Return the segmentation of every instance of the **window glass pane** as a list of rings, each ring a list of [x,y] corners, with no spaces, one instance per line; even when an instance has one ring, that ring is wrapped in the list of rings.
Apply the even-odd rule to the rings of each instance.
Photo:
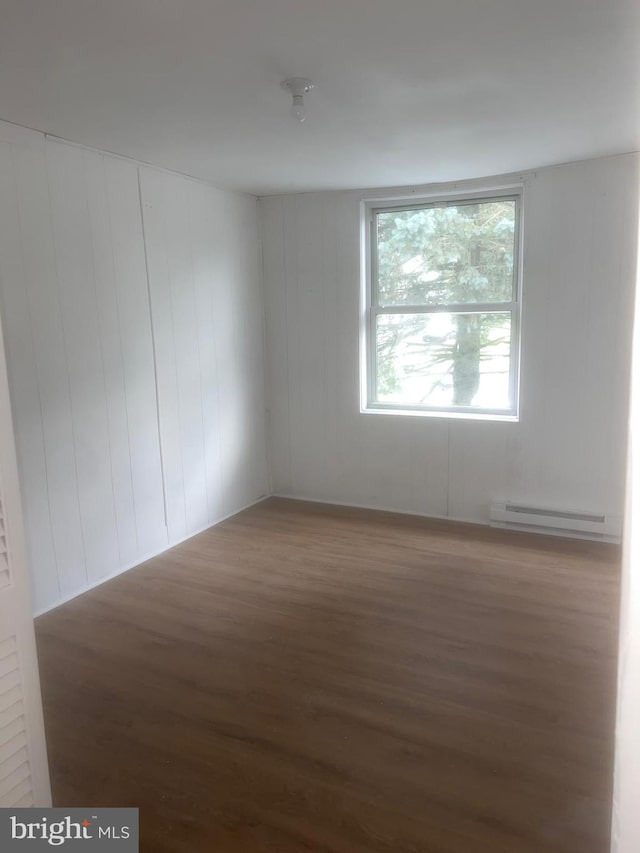
[[[460,406],[496,410],[510,409],[509,386],[511,316],[509,312],[498,313],[466,314],[437,313],[433,314],[402,314],[378,315],[376,333],[376,401],[401,405],[444,407]]]
[[[516,208],[514,200],[506,200],[409,210],[399,210],[376,213],[378,302],[381,306],[398,305],[420,305],[511,302],[513,298],[513,286]]]

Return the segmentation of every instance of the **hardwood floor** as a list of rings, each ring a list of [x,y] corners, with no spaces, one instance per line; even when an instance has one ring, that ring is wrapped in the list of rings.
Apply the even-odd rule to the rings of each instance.
[[[44,616],[36,623],[54,797],[57,806],[139,806],[143,851],[309,853],[606,853],[609,834],[620,551],[610,546],[502,532],[381,513],[270,499]]]

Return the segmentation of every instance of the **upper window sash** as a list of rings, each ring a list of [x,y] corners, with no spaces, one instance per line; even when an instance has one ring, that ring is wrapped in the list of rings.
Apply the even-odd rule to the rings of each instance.
[[[465,310],[475,314],[490,308],[494,310],[515,306],[519,297],[519,261],[521,202],[521,191],[492,195],[487,194],[419,202],[414,204],[369,205],[370,257],[370,309],[393,312],[401,310],[409,313]],[[498,290],[495,300],[486,300],[486,293],[478,293],[478,299],[465,301],[440,299],[433,302],[415,295],[409,295],[409,302],[394,297],[393,286],[383,299],[380,290],[380,218],[386,214],[401,214],[436,209],[459,208],[468,206],[497,204],[501,202],[513,202],[513,232],[505,243],[511,248],[509,275],[503,283],[503,292],[494,283],[493,290]],[[419,254],[404,262],[405,267],[415,261],[414,269],[409,268],[404,274],[409,277],[420,268]],[[446,268],[428,270],[424,275],[433,275],[432,279],[423,279],[424,283],[439,280]],[[469,270],[483,265],[468,263]],[[490,291],[491,283],[487,282]]]

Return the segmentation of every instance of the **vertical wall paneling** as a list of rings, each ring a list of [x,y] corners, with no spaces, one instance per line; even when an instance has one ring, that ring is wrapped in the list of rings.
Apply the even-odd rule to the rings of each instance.
[[[7,142],[0,142],[0,293],[6,351],[14,421],[21,426],[16,432],[16,446],[21,478],[22,498],[25,510],[24,521],[32,572],[37,566],[37,573],[32,578],[32,595],[36,611],[59,598],[60,592],[49,503],[49,492],[43,423],[42,418],[35,350],[25,278],[26,273],[23,255],[17,179],[12,145]],[[36,149],[44,147],[41,135],[34,134],[27,139],[34,142]],[[6,129],[0,123],[0,132]]]
[[[245,505],[268,493],[269,485],[266,456],[265,416],[266,412],[265,379],[264,311],[260,275],[261,256],[258,235],[258,220],[257,201],[255,197],[214,191],[215,197],[228,200],[221,209],[230,208],[226,227],[231,229],[232,244],[234,248],[234,261],[231,269],[232,293],[237,292],[237,332],[234,337],[236,352],[236,370],[232,400],[237,398],[241,457],[236,489],[231,489],[227,495],[235,501],[227,512],[233,512],[237,506]],[[224,317],[218,316],[218,322],[224,324]]]
[[[279,494],[445,515],[447,499],[447,428],[444,422],[384,417],[367,418],[359,412],[359,194],[343,192],[267,198],[260,200],[267,343],[270,456],[274,489]]]
[[[182,457],[178,379],[175,337],[172,312],[172,291],[166,234],[164,195],[164,175],[144,169],[140,176],[141,195],[143,199],[144,225],[156,366],[158,402],[160,415],[160,436],[166,491],[167,523],[170,541],[178,541],[188,534],[184,480],[184,465]]]
[[[165,528],[152,343],[136,165],[0,124],[0,291],[33,592],[36,613],[167,547],[168,540]]]
[[[301,424],[301,390],[303,383],[300,360],[301,339],[304,333],[299,323],[300,317],[298,277],[298,252],[297,207],[301,202],[296,196],[283,198],[284,284],[284,302],[283,307],[286,324],[286,331],[288,368],[287,373],[288,385],[289,451],[290,487],[296,493],[304,494],[300,482],[300,470],[303,463],[304,451]],[[270,299],[270,292],[265,298]]]
[[[628,375],[638,199],[638,156],[632,154],[543,169],[524,177],[524,267],[520,422],[503,423],[360,414],[358,381],[359,201],[367,197],[402,196],[402,189],[316,193],[264,198],[260,202],[264,263],[270,415],[269,434],[273,482],[276,493],[487,522],[492,500],[507,498],[552,507],[622,514]],[[480,185],[469,181],[462,189]]]
[[[141,167],[140,180],[155,347],[161,443],[165,476],[169,535],[172,542],[186,537],[266,494],[268,489],[264,432],[265,411],[263,365],[262,307],[259,280],[256,200],[217,190],[202,183]]]
[[[93,582],[110,573],[121,563],[116,522],[103,357],[96,287],[95,267],[83,153],[67,145],[52,143],[46,147],[50,198],[70,399],[79,505],[88,582]]]
[[[166,547],[152,346],[136,165],[33,135],[38,144],[26,144],[24,134],[1,146],[0,161],[2,235],[0,239],[0,284],[27,535],[33,579],[34,605],[37,612]]]
[[[220,450],[220,479],[216,486],[219,491],[223,513],[227,515],[243,504],[250,439],[250,414],[244,415],[244,403],[248,378],[241,371],[240,358],[242,348],[251,344],[246,338],[240,306],[242,285],[237,264],[238,240],[235,229],[240,226],[233,196],[209,190],[207,194],[212,219],[208,240],[215,253],[213,265],[209,272],[213,321],[211,330],[216,354],[219,446]]]
[[[207,492],[205,472],[201,373],[200,362],[199,320],[196,308],[193,262],[189,186],[189,182],[175,176],[163,175],[164,196],[162,206],[166,224],[165,235],[167,251],[170,298],[176,374],[177,397],[175,404],[179,414],[180,438],[180,454],[182,460],[186,523],[187,534],[207,526]]]
[[[124,374],[134,502],[139,559],[166,548],[168,541],[165,523],[162,474],[157,417],[154,360],[137,171],[135,164],[105,156],[106,183],[117,293]]]
[[[264,496],[269,490],[266,456],[263,313],[256,199],[219,191],[206,184],[58,141],[0,122],[0,292],[36,612],[42,611],[102,580],[143,560]]]
[[[221,400],[219,392],[216,344],[214,329],[214,309],[212,279],[218,267],[219,249],[210,240],[215,228],[215,213],[208,187],[201,183],[192,181],[187,183],[191,257],[199,376],[200,412],[202,423],[202,467],[206,500],[206,524],[212,524],[225,514],[220,486],[222,467],[222,453],[220,439],[220,410]]]
[[[291,474],[290,464],[289,369],[286,303],[286,281],[284,271],[285,244],[284,239],[284,207],[282,198],[276,198],[271,203],[261,202],[262,278],[264,283],[268,282],[270,287],[265,299],[265,323],[269,332],[266,386],[269,424],[270,450],[269,457],[273,489],[277,492],[285,491],[289,486]]]
[[[297,336],[297,355],[299,370],[306,380],[298,384],[297,390],[298,398],[297,415],[299,419],[297,438],[304,436],[304,444],[302,448],[296,446],[297,482],[302,493],[312,498],[325,493],[326,452],[323,442],[324,436],[325,357],[324,344],[326,320],[324,314],[324,293],[328,285],[323,276],[323,244],[324,236],[323,201],[321,196],[314,195],[304,202],[302,196],[295,196],[295,224],[297,236],[296,279],[297,313],[295,317]]]
[[[120,321],[120,313],[113,241],[111,235],[111,211],[107,186],[107,168],[104,157],[94,152],[83,151],[84,176],[86,184],[88,220],[91,231],[91,243],[103,371],[104,388],[108,425],[110,468],[120,565],[131,565],[138,559],[139,551],[133,488],[131,449],[129,438],[131,428],[136,426],[129,421],[125,376],[131,367],[125,358]]]
[[[88,582],[80,509],[69,377],[51,213],[51,204],[45,152],[16,145],[13,149],[19,202],[19,216],[25,273],[25,282],[34,347],[45,447],[50,514],[60,591],[63,596],[83,588]],[[13,318],[9,316],[4,319],[8,328],[12,326]],[[18,421],[16,432],[20,433],[21,427]]]

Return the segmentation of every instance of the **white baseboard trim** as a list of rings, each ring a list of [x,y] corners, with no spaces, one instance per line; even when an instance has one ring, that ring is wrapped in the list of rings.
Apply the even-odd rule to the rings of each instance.
[[[334,500],[328,500],[280,492],[276,492],[271,496],[285,499],[294,500],[331,506],[331,505],[350,508],[378,511],[388,513],[442,521],[448,521],[458,523],[470,524],[478,526],[491,527],[488,517],[486,521],[450,515],[442,515],[431,513],[427,513],[410,510],[396,509],[381,505],[356,503]]]
[[[229,513],[213,522],[175,541],[170,542],[166,547],[138,559],[134,562],[126,565],[103,577],[86,585],[74,592],[60,597],[56,602],[34,612],[33,619],[37,618],[117,577],[168,551],[186,541],[216,526],[241,512],[270,498],[273,495],[267,494]]]
[[[379,505],[352,503],[341,501],[315,498],[281,492],[275,492],[272,497],[324,505],[369,510],[414,517],[437,521],[446,521],[515,533],[526,533],[540,536],[590,542],[602,541],[569,534],[559,531],[548,531],[531,527],[520,531],[514,528],[501,528],[493,525],[489,519],[481,520],[451,515],[442,515],[430,513],[424,513],[411,510],[395,509]],[[619,541],[608,544],[620,545]]]

